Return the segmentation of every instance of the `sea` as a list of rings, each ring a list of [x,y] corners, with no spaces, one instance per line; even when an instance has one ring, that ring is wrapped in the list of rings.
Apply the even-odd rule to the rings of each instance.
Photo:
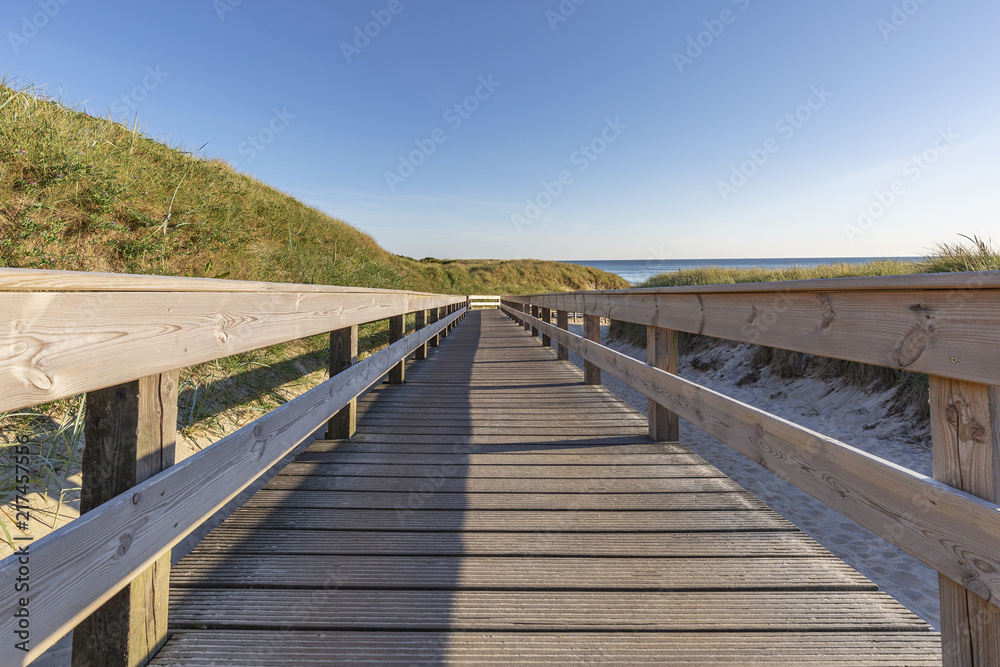
[[[664,273],[710,266],[729,268],[789,268],[800,267],[805,268],[838,263],[861,264],[877,260],[918,261],[921,257],[825,257],[823,258],[755,258],[733,259],[657,259],[635,260],[562,260],[563,262],[597,268],[620,276],[633,285],[641,284],[651,277]]]

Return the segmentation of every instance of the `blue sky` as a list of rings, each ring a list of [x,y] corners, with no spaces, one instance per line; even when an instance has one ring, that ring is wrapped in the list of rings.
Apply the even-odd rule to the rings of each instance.
[[[993,0],[616,0],[359,0],[353,1],[175,0],[169,3],[65,0],[6,0],[0,8],[8,77],[46,86],[49,93],[93,113],[138,119],[151,136],[230,161],[235,167],[364,230],[393,252],[418,257],[609,259],[919,255],[962,232],[1000,239],[1000,87],[998,83],[1000,5]]]

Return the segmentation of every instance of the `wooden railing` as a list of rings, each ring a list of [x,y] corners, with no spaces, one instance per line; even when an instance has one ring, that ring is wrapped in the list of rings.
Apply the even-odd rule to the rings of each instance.
[[[499,309],[501,298],[499,295],[471,295],[469,298],[469,306],[473,309]]]
[[[353,434],[355,397],[385,376],[395,383],[403,382],[403,363],[409,355],[419,359],[467,313],[468,297],[353,288],[179,278],[0,269],[0,413],[87,392],[81,517],[37,541],[18,540],[19,551],[0,562],[0,665],[28,664],[74,627],[74,664],[144,665],[166,640],[170,549],[325,423],[327,438],[349,437]],[[331,379],[173,466],[179,368],[331,331]],[[390,345],[357,363],[357,325],[389,319]],[[416,332],[405,336],[405,316],[415,312]],[[3,459],[15,468],[22,462],[16,456]]]
[[[946,665],[1000,665],[1000,527],[1000,308],[1000,272],[784,282],[780,283],[506,296],[501,309],[546,343],[557,342],[561,359],[571,350],[584,359],[585,383],[600,384],[602,370],[650,398],[650,436],[659,441],[678,439],[678,417],[686,420],[940,572],[941,623]],[[676,332],[681,331],[929,374],[934,480],[678,377]],[[599,344],[601,317],[647,326],[647,364]],[[583,337],[567,331],[568,313],[583,313]],[[559,323],[550,323],[554,310]]]

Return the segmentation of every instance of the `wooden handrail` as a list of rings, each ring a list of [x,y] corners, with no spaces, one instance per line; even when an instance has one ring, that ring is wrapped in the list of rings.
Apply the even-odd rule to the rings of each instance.
[[[1000,292],[1000,272],[923,275],[511,296],[503,297],[502,310],[525,327],[538,328],[558,343],[560,359],[571,349],[591,368],[600,368],[649,397],[651,402],[685,419],[940,572],[943,653],[946,665],[1000,664],[1000,474]],[[656,350],[650,349],[651,366],[567,331],[566,314],[580,312],[589,323],[600,317],[648,326],[648,332],[687,332],[922,373],[930,374],[934,480],[742,403],[655,367]],[[554,326],[527,313],[538,307],[555,309],[561,326]]]

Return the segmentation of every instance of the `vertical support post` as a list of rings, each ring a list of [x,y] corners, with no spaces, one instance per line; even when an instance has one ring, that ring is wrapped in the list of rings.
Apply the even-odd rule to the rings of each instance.
[[[590,315],[584,314],[584,338],[594,342],[600,343],[600,317],[596,315]],[[584,366],[585,384],[592,385],[601,385],[601,369],[585,359]]]
[[[428,324],[436,324],[440,319],[440,308],[431,308],[429,312]],[[440,334],[437,334],[429,339],[428,344],[431,347],[437,347],[440,342]]]
[[[405,315],[400,315],[389,318],[389,341],[390,345],[402,339],[405,335]],[[403,384],[405,379],[404,368],[406,359],[402,360],[388,372],[387,378],[388,384]]]
[[[556,310],[557,327],[564,330],[568,330],[568,311],[562,310]],[[559,344],[557,350],[557,359],[561,361],[569,361],[569,349],[565,345]]]
[[[530,312],[530,306],[527,304],[521,304],[521,311],[524,315],[528,315]],[[525,331],[530,331],[531,327],[530,323],[529,323],[525,317],[522,322],[522,325]]]
[[[357,362],[358,352],[358,327],[355,325],[330,332],[329,365],[329,377],[333,377],[339,373],[348,369]],[[354,398],[328,421],[325,439],[348,439],[354,436],[356,432],[357,403],[355,398]]]
[[[678,371],[678,331],[652,326],[647,326],[647,361],[649,365],[676,375]],[[648,405],[649,437],[656,442],[679,442],[679,419],[677,415],[650,399]]]
[[[440,319],[446,319],[450,311],[448,306],[440,307]],[[447,338],[450,328],[447,326],[442,329],[440,336],[441,339]]]
[[[994,503],[1000,502],[1000,387],[930,376],[930,399],[933,465],[933,477],[939,481]],[[939,573],[939,585],[943,664],[976,667],[1000,664],[1000,608]]]
[[[548,324],[551,324],[551,312],[550,308],[541,308],[541,317],[542,321]],[[542,345],[545,347],[552,347],[551,337],[547,334],[542,334]]]
[[[81,497],[81,513],[85,513],[173,465],[175,460],[178,383],[179,373],[175,370],[88,393],[86,399],[85,438],[87,444],[83,454],[83,481]],[[147,664],[166,641],[169,591],[170,557],[169,551],[75,628],[73,636],[72,665],[77,666],[100,664],[104,667],[133,667]]]
[[[415,315],[415,330],[419,331],[427,327],[427,310],[418,310]],[[424,360],[427,358],[428,348],[428,343],[424,343],[417,348],[414,354],[415,360]]]
[[[531,305],[531,316],[535,318],[539,318],[539,307],[535,305]],[[539,336],[539,331],[537,327],[531,325],[531,334],[534,338]]]

